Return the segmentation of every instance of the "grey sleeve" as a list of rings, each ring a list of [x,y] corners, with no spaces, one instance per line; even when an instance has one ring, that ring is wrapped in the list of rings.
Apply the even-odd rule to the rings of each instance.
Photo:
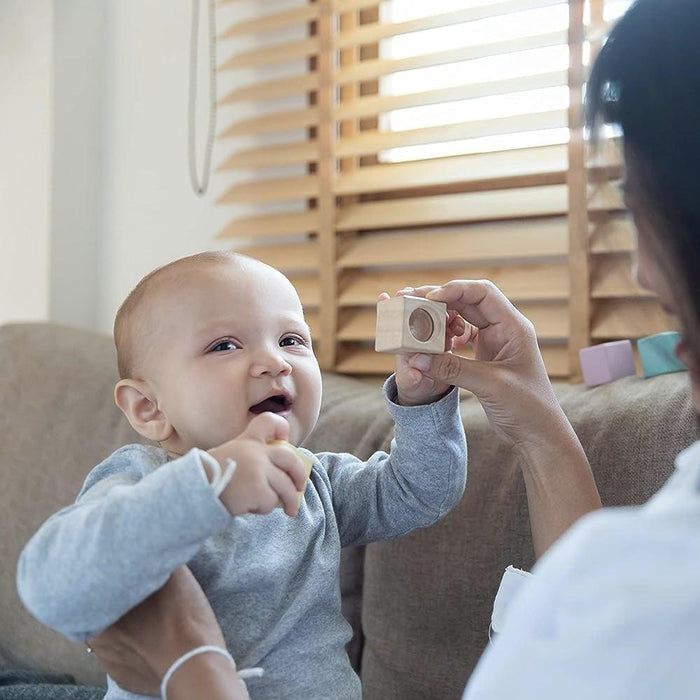
[[[75,504],[60,511],[46,521],[25,547],[18,562],[17,585],[20,598],[29,611],[43,623],[78,643],[99,633],[164,584],[173,570],[190,560],[208,537],[223,530],[231,518],[213,492],[202,471],[196,451],[154,469],[147,450],[138,445],[118,451],[91,472]]]
[[[395,404],[396,388],[393,376],[385,382],[384,391],[388,407],[395,422],[395,436],[391,443],[390,453],[377,452],[365,463],[347,454],[325,453],[319,456],[327,471],[332,493],[333,505],[343,546],[402,536],[416,528],[431,525],[449,512],[462,497],[466,483],[467,457],[466,439],[458,407],[458,389],[454,389],[436,403],[420,406],[406,407]]]

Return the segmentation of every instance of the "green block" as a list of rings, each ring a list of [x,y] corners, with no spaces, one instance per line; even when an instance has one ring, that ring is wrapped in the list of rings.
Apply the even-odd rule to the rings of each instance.
[[[644,379],[657,375],[682,371],[687,369],[678,359],[675,355],[674,350],[680,339],[679,333],[674,332],[665,332],[638,339],[637,345],[643,371]]]

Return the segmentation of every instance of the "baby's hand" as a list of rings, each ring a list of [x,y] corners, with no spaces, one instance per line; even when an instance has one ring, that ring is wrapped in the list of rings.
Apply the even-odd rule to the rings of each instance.
[[[287,515],[295,517],[299,506],[298,492],[304,490],[307,477],[303,462],[296,452],[283,444],[267,444],[273,440],[287,440],[290,426],[284,419],[267,411],[254,418],[237,438],[208,451],[224,469],[227,458],[233,459],[237,466],[230,481],[220,496],[221,501],[230,513],[235,516],[246,513],[265,514],[270,512],[281,502]]]
[[[451,385],[439,382],[424,375],[421,371],[421,363],[425,358],[419,355],[397,354],[395,358],[395,373],[398,396],[397,403],[404,405],[421,405],[433,402],[445,395],[450,390]],[[465,323],[463,318],[453,311],[449,311],[446,324],[445,352],[451,351],[454,339],[462,336],[465,331]],[[396,296],[410,295],[414,289],[407,287],[396,292]],[[378,301],[390,298],[389,293],[380,293]]]

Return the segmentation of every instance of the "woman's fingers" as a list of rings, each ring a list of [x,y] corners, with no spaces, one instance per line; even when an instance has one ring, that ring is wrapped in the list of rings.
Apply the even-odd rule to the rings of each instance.
[[[419,354],[411,356],[409,360],[409,365],[419,370],[427,377],[444,384],[457,386],[466,389],[479,396],[487,389],[489,383],[493,376],[493,368],[491,363],[470,359],[451,353],[429,355]]]
[[[484,328],[490,325],[508,321],[519,315],[516,309],[500,290],[492,282],[485,280],[453,280],[440,287],[428,289],[425,293],[426,298],[446,303],[448,308],[456,310],[466,321],[479,328]]]

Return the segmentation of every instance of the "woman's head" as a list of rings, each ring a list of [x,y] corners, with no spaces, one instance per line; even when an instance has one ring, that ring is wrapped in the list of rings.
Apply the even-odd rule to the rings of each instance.
[[[619,125],[624,135],[626,167],[626,199],[636,224],[639,242],[638,279],[659,295],[663,305],[679,318],[686,346],[683,358],[693,375],[695,406],[700,409],[700,263],[700,39],[700,2],[696,0],[637,0],[616,25],[594,64],[587,88],[587,121],[593,132],[601,122]]]

